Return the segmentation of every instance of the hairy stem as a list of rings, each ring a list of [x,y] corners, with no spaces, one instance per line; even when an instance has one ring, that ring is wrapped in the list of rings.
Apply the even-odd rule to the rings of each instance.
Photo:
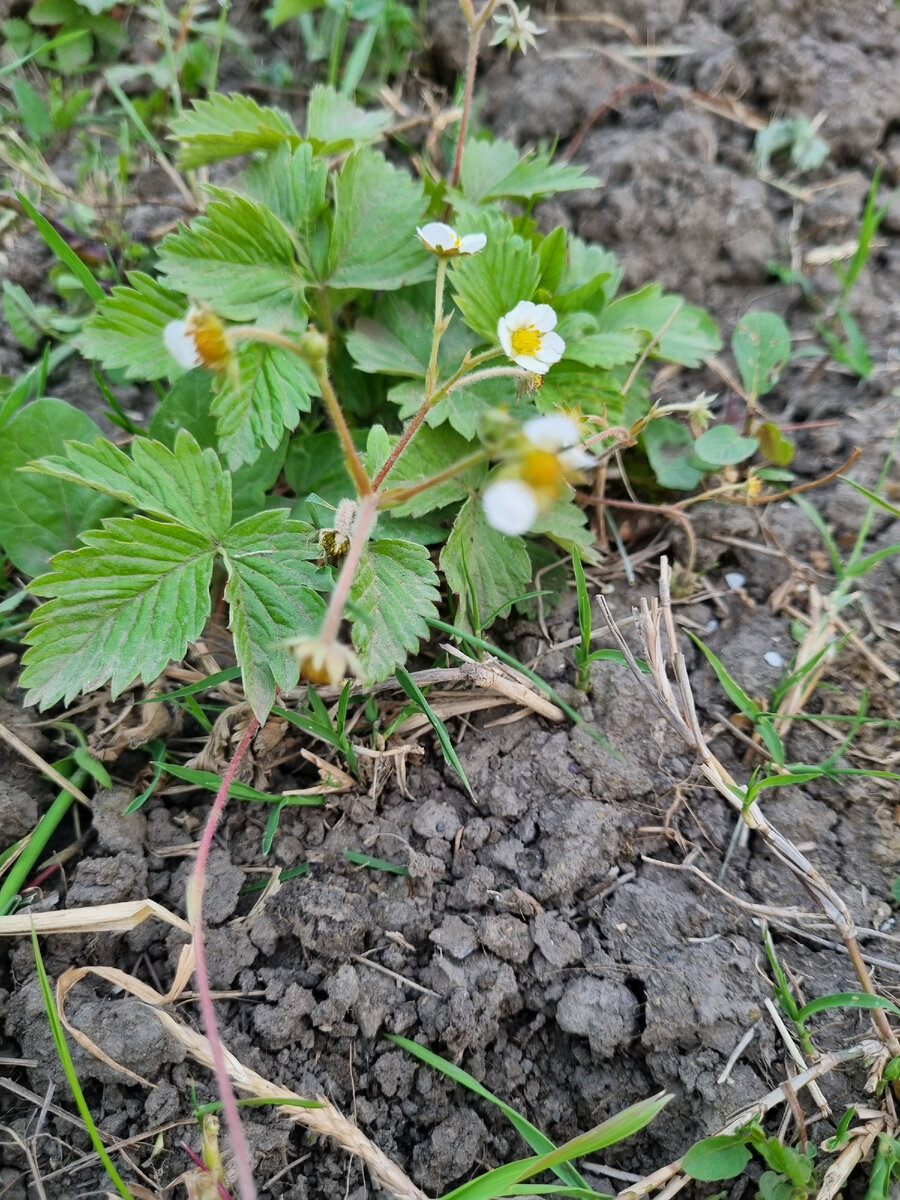
[[[390,508],[406,502],[422,492],[456,477],[478,464],[487,460],[489,456],[486,451],[478,451],[456,462],[434,475],[407,486],[389,489],[380,493],[378,497],[378,505],[380,509]]]
[[[250,1168],[249,1149],[245,1138],[229,1076],[224,1051],[218,1030],[210,989],[203,931],[203,896],[207,864],[215,833],[232,784],[243,757],[260,727],[259,719],[253,716],[224,775],[199,842],[193,870],[187,891],[187,909],[192,928],[192,943],[195,960],[195,973],[198,1001],[212,1056],[214,1073],[235,1158],[240,1200],[256,1200],[257,1192]]]
[[[350,543],[335,587],[331,594],[327,611],[318,639],[326,644],[337,639],[344,610],[358,565],[377,517],[378,498],[371,490],[361,500],[350,538]]]
[[[465,144],[471,112],[482,24],[478,20],[470,24],[463,103],[458,138],[450,182],[451,187],[456,187],[460,176]]]

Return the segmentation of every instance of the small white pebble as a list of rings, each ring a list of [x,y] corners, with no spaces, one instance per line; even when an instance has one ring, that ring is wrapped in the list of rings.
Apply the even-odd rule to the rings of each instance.
[[[725,574],[724,579],[727,586],[732,590],[738,590],[744,587],[747,578],[742,574],[738,572],[730,572]]]
[[[705,627],[706,631],[712,632],[716,631],[719,627],[720,623],[718,619],[714,618],[711,618],[706,622]]]
[[[764,659],[767,664],[774,668],[780,668],[785,665],[785,661],[782,655],[776,651],[769,651],[764,655]]]

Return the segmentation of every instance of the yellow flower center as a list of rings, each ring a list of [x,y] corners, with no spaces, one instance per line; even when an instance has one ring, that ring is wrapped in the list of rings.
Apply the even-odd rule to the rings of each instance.
[[[556,490],[559,486],[563,478],[561,465],[556,455],[550,451],[534,448],[527,453],[522,462],[520,473],[520,478],[534,489],[539,491]]]
[[[227,366],[231,357],[231,351],[222,324],[214,314],[202,312],[194,315],[189,321],[188,332],[192,338],[204,366],[214,370],[222,370]]]
[[[511,337],[511,344],[516,355],[534,356],[540,350],[542,335],[534,326],[524,326],[513,331]]]

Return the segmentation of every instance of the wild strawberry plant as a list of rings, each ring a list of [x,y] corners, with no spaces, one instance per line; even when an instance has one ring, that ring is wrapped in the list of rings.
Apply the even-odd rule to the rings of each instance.
[[[285,113],[242,96],[212,95],[174,121],[179,167],[188,170],[242,157],[245,168],[230,186],[208,185],[205,211],[161,241],[152,271],[134,271],[98,303],[75,344],[114,379],[155,383],[163,397],[151,424],[124,449],[89,433],[81,416],[56,424],[57,401],[41,400],[17,414],[0,455],[8,513],[1,535],[15,564],[29,573],[59,548],[31,588],[47,601],[36,612],[22,678],[32,702],[45,706],[108,683],[115,694],[137,677],[148,681],[198,637],[210,612],[211,583],[221,571],[235,647],[248,697],[260,719],[298,678],[335,681],[350,673],[369,683],[389,674],[417,649],[446,589],[459,625],[477,629],[506,614],[528,590],[543,538],[590,559],[592,540],[572,491],[616,441],[615,427],[646,425],[651,411],[644,371],[653,359],[694,366],[719,347],[717,331],[706,314],[654,285],[620,296],[621,269],[612,255],[558,229],[542,234],[528,212],[541,197],[595,184],[580,168],[555,163],[544,152],[521,156],[508,141],[469,139],[456,178],[416,180],[372,145],[386,133],[386,119],[321,86],[313,90],[302,135]],[[68,519],[36,542],[28,538],[44,509],[64,496]],[[34,422],[42,423],[59,452],[37,458]]]

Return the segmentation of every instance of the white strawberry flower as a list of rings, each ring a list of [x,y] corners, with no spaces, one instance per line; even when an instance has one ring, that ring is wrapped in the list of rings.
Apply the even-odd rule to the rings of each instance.
[[[233,353],[225,329],[215,314],[203,308],[190,308],[185,318],[168,322],[163,331],[163,342],[178,365],[186,369],[202,366],[215,371],[228,371],[233,365]]]
[[[441,222],[433,222],[417,228],[417,234],[428,250],[442,258],[447,258],[472,255],[482,250],[486,244],[487,236],[483,233],[474,233],[461,236],[449,225]]]
[[[546,32],[529,19],[530,5],[520,9],[511,0],[507,1],[508,14],[496,13],[493,17],[496,27],[490,45],[505,44],[510,54],[515,50],[521,50],[524,56],[529,46],[537,48],[536,37]]]
[[[502,475],[485,489],[482,499],[484,513],[489,525],[503,533],[511,535],[523,534],[531,528],[539,514],[548,510],[552,504],[567,493],[567,485],[578,480],[583,472],[596,466],[596,459],[580,443],[581,435],[577,424],[569,417],[558,413],[529,419],[522,427],[518,440],[511,446],[510,455]]]
[[[561,359],[565,348],[565,343],[562,337],[553,331],[557,323],[557,315],[551,306],[522,300],[498,321],[498,338],[506,355],[520,367],[538,374],[545,374],[551,366]]]
[[[482,502],[485,517],[489,525],[500,532],[509,535],[520,535],[525,533],[531,528],[539,513],[539,502],[535,491],[527,484],[517,479],[502,479],[490,484],[483,493]]]

